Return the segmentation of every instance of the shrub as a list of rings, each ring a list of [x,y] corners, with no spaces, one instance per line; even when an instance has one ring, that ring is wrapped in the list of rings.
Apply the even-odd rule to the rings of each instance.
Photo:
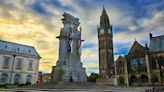
[[[6,84],[2,84],[1,83],[0,88],[4,88],[7,89],[7,88]]]
[[[14,85],[19,85],[19,83],[14,83]]]
[[[30,82],[26,82],[26,85],[31,85],[31,83]]]
[[[95,73],[91,73],[91,74],[88,78],[88,82],[96,82],[96,79],[99,78],[99,74]]]
[[[20,84],[17,86],[21,87],[27,85],[25,84]]]

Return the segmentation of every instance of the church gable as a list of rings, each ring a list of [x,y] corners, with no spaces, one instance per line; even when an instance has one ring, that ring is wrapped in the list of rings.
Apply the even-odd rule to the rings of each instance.
[[[132,46],[127,56],[132,57],[141,57],[145,55],[145,48],[136,41],[135,41]]]
[[[123,67],[125,63],[126,62],[124,57],[120,55],[115,62],[117,65],[117,67]]]
[[[116,62],[123,61],[125,61],[125,58],[124,57],[120,55],[117,59]]]

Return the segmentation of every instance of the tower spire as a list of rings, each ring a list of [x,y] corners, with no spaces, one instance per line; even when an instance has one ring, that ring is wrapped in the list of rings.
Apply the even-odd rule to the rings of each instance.
[[[107,16],[108,16],[105,9],[104,4],[103,7],[102,15]]]
[[[110,28],[110,24],[109,19],[104,6],[103,5],[102,15],[101,13],[100,20],[100,27],[107,29],[109,26]]]

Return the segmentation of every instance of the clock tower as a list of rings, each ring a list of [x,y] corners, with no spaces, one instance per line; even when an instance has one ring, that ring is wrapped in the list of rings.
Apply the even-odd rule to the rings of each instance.
[[[114,63],[113,48],[113,41],[112,26],[111,27],[110,22],[108,16],[104,7],[103,6],[103,10],[102,13],[100,17],[100,25],[98,27],[98,34],[99,50],[99,69],[100,77],[103,78],[108,78],[112,77],[114,68]]]

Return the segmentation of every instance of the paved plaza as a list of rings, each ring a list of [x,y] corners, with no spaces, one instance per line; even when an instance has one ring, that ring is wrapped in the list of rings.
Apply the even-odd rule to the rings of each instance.
[[[118,88],[112,89],[114,88],[110,89],[39,89],[35,88],[33,89],[30,88],[26,89],[17,89],[7,90],[3,90],[3,92],[146,92],[144,91],[149,90],[150,92],[151,88]]]
[[[71,83],[62,82],[58,83],[50,83],[35,85],[26,86],[19,88],[14,88],[7,90],[3,90],[3,92],[153,92],[152,89],[153,91],[153,87],[135,87],[117,86],[103,85],[92,83]],[[162,88],[160,85],[159,87],[155,87],[155,90],[159,90],[159,89],[161,90]],[[154,91],[155,92],[164,92],[164,91]]]
[[[28,87],[30,88],[16,88],[4,90],[1,90],[1,92],[164,92],[164,91],[162,91],[161,87],[155,87],[155,91],[153,91],[153,87],[118,87],[110,86],[106,87],[108,86],[102,87],[103,86],[97,87],[96,86],[93,88],[94,87],[90,88],[84,88],[86,87],[82,88],[83,87],[79,88],[54,88],[56,87],[52,88],[40,88],[42,87],[35,88],[37,87],[33,88]]]

